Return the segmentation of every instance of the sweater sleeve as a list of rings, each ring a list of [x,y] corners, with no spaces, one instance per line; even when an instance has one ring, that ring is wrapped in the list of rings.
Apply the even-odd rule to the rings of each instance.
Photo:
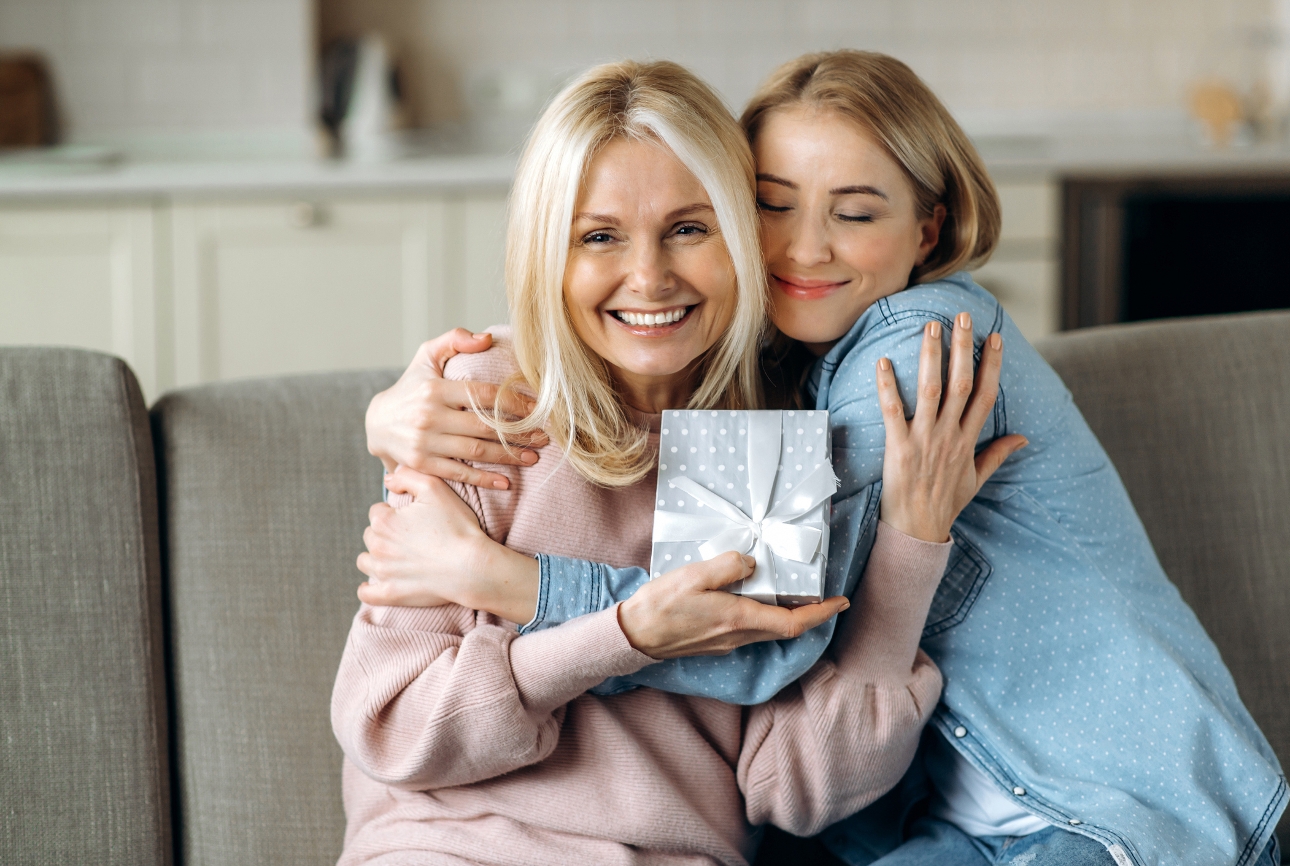
[[[565,704],[605,678],[632,673],[653,660],[631,648],[617,621],[617,606],[557,628],[522,636],[497,618],[454,605],[431,608],[374,607],[363,604],[353,622],[334,687],[331,710],[333,730],[344,753],[362,771],[377,781],[412,791],[475,783],[535,763],[550,755],[558,740]]]
[[[808,836],[871,803],[898,783],[913,759],[923,727],[936,705],[943,684],[938,668],[917,646],[931,602],[953,545],[922,542],[881,523],[852,610],[840,619],[837,637],[827,653],[804,677],[770,702],[747,710],[745,736],[736,770],[751,824],[772,823],[796,835]]]

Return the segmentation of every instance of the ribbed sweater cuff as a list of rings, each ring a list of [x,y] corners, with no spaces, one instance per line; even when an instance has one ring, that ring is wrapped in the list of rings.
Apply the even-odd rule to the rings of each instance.
[[[510,648],[511,666],[522,702],[531,713],[546,713],[564,704],[608,678],[629,675],[656,661],[634,649],[628,641],[619,624],[617,604],[606,610],[580,617],[562,625],[521,635],[513,640]]]
[[[837,660],[842,667],[852,666],[871,675],[907,676],[914,658],[932,599],[944,573],[954,542],[930,543],[910,536],[881,521],[856,600],[856,609],[844,617],[839,637],[835,642]]]

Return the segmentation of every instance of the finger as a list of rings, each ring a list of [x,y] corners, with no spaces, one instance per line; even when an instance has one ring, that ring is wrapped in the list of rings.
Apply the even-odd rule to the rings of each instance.
[[[360,601],[373,606],[390,606],[391,600],[389,596],[389,590],[385,585],[366,582],[359,585],[357,595]]]
[[[540,457],[532,449],[516,447],[507,447],[498,442],[489,442],[466,435],[441,435],[434,439],[432,452],[420,456],[416,462],[408,464],[428,475],[440,475],[440,473],[428,471],[423,467],[436,457],[483,463],[524,466],[536,463]]]
[[[956,318],[952,334],[948,380],[941,416],[951,418],[956,424],[961,419],[964,409],[973,391],[973,351],[974,347],[971,316],[966,312],[961,312]]]
[[[929,431],[934,425],[939,409],[942,390],[941,361],[941,323],[932,320],[925,327],[920,356],[918,376],[918,392],[912,427]]]
[[[709,560],[683,567],[696,588],[703,590],[718,590],[744,578],[751,576],[755,568],[755,558],[733,551],[729,551]]]
[[[976,485],[976,492],[980,491],[981,487],[1012,454],[1029,444],[1027,439],[1023,436],[1018,434],[1012,434],[997,439],[976,455],[975,460],[977,478]]]
[[[417,359],[429,364],[441,372],[447,361],[458,353],[474,353],[483,351],[491,346],[491,335],[485,334],[476,335],[463,328],[455,328],[422,344],[417,353]]]
[[[386,487],[396,492],[411,493],[418,502],[432,502],[446,495],[456,495],[441,478],[421,473],[407,467],[400,467],[395,472],[386,476]]]
[[[1003,353],[1002,336],[993,332],[986,340],[982,348],[981,360],[978,366],[974,391],[966,410],[963,415],[962,424],[963,429],[971,434],[974,439],[979,435],[989,417],[997,398]]]
[[[359,571],[368,577],[372,582],[376,579],[373,573],[374,571],[375,559],[366,551],[359,554],[356,560],[356,564]]]
[[[436,457],[419,458],[412,468],[424,474],[477,487],[501,490],[510,489],[510,479],[502,474],[482,469],[455,459]],[[499,463],[499,459],[486,462]]]
[[[817,604],[809,604],[796,608],[791,611],[798,635],[804,633],[822,624],[850,607],[850,601],[843,596],[826,599]]]
[[[792,639],[819,625],[851,605],[845,597],[834,597],[818,604],[809,604],[794,608],[779,607],[741,598],[732,620],[738,624],[737,631],[746,636],[760,633],[756,640],[777,639]]]
[[[888,448],[902,442],[908,437],[908,423],[905,417],[903,404],[890,360],[884,357],[877,362],[876,377],[880,407],[886,432]]]

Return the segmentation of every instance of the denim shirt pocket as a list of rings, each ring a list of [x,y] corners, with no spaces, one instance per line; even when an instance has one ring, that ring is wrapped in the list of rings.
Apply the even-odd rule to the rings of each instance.
[[[992,572],[992,567],[979,548],[956,529],[951,529],[951,536],[954,543],[944,575],[933,599],[922,635],[925,640],[945,632],[964,621]]]

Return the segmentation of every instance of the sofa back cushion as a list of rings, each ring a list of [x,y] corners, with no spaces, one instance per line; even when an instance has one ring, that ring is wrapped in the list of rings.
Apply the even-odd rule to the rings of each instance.
[[[0,348],[0,797],[0,860],[8,864],[169,864],[171,856],[159,541],[153,451],[144,403],[133,375],[120,359],[75,349]]]
[[[1232,672],[1242,698],[1283,762],[1290,760],[1290,532],[1290,313],[1263,313],[1089,329],[1053,337],[1038,346],[1060,375],[1121,475],[1167,574],[1199,617]],[[1287,838],[1290,820],[1282,819],[1279,836]]]
[[[393,381],[393,374],[363,373],[288,378],[213,385],[170,393],[152,409],[160,461],[170,600],[180,862],[205,866],[242,866],[249,863],[330,865],[340,854],[345,823],[340,794],[341,753],[330,730],[330,692],[357,601],[354,591],[363,578],[355,568],[370,505],[381,498],[381,464],[366,452],[363,418],[369,398]]]

